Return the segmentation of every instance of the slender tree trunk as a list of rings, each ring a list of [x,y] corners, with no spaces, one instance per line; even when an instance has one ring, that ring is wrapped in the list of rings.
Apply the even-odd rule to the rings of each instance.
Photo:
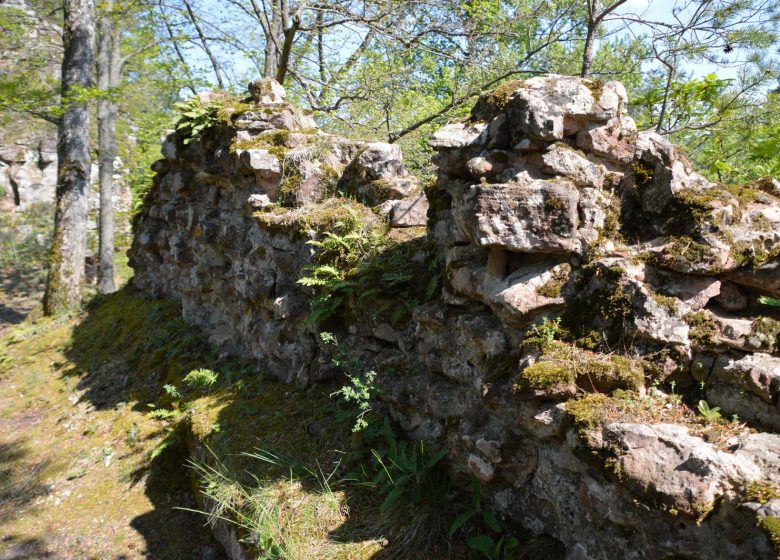
[[[101,98],[98,105],[98,144],[100,200],[98,290],[102,294],[116,292],[114,269],[114,228],[113,185],[114,163],[116,156],[116,140],[115,123],[117,111],[115,104],[107,98]],[[97,71],[98,87],[104,92],[108,92],[119,85],[120,37],[114,30],[111,18],[113,7],[113,0],[107,0],[103,8],[103,12],[98,22]]]
[[[665,119],[667,111],[671,89],[671,88],[675,73],[675,66],[665,61],[661,61],[667,66],[667,78],[665,86],[663,99],[659,113],[658,122],[655,129],[656,133],[661,133],[663,130],[663,123]]]
[[[586,78],[590,77],[593,54],[593,49],[599,22],[597,18],[600,11],[600,0],[588,0],[588,14],[587,29],[584,47],[582,64],[580,76]]]
[[[270,17],[267,21],[268,32],[266,34],[266,40],[264,52],[264,73],[265,77],[276,78],[278,71],[281,44],[283,40],[283,33],[281,21],[281,2],[277,0],[271,3],[272,13]]]
[[[593,55],[593,51],[596,34],[597,26],[594,22],[589,22],[584,46],[583,58],[580,77],[589,78],[591,73],[591,68]]]
[[[56,193],[55,225],[46,290],[44,297],[44,312],[49,315],[65,312],[80,304],[83,289],[86,249],[87,209],[87,190],[89,186],[90,164],[89,137],[89,111],[86,101],[72,101],[79,87],[88,87],[92,84],[94,25],[94,0],[63,0],[64,15],[63,36],[63,54],[61,92],[64,111],[58,127],[58,175]]]

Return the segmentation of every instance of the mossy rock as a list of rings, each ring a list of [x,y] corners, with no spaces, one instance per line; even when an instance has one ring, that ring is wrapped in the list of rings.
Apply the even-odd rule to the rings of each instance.
[[[580,349],[573,345],[557,341],[553,341],[543,344],[542,353],[537,362],[525,368],[520,375],[522,381],[534,389],[543,390],[558,386],[575,385],[586,391],[607,392],[620,388],[627,389],[638,389],[644,382],[644,367],[641,361],[614,354],[600,354]]]
[[[683,320],[689,325],[690,329],[689,335],[691,339],[698,344],[707,346],[714,344],[719,334],[719,329],[714,319],[705,311],[688,312],[683,316]]]
[[[761,519],[758,524],[760,528],[764,531],[776,552],[780,555],[780,518],[776,517],[768,516]]]
[[[481,95],[472,110],[471,115],[471,120],[488,122],[492,120],[507,109],[510,100],[513,94],[518,90],[522,88],[524,84],[524,80],[513,80],[500,85],[488,92]]]
[[[759,481],[751,481],[746,487],[743,496],[743,503],[753,502],[756,503],[765,504],[771,500],[780,498],[780,487],[776,484],[769,481]]]

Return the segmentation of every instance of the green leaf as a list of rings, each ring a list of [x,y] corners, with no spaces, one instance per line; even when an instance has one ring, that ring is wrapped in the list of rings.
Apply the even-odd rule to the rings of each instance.
[[[489,559],[493,559],[496,545],[493,539],[486,535],[481,535],[470,538],[468,541],[468,545],[471,549],[479,552]]]
[[[449,535],[452,536],[456,533],[455,532],[468,522],[473,516],[477,514],[477,511],[473,510],[469,510],[461,514],[456,518],[451,527],[449,531]]]
[[[483,511],[483,519],[488,527],[494,532],[499,533],[502,531],[502,527],[500,523],[493,513],[489,511]]]

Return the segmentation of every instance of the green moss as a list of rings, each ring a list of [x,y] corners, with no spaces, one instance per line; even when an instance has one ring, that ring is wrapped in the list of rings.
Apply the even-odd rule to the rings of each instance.
[[[604,82],[600,80],[593,80],[587,79],[582,82],[590,91],[596,103],[600,102],[603,92],[604,86]]]
[[[671,265],[683,268],[688,268],[695,265],[706,268],[708,272],[715,273],[719,273],[722,268],[719,256],[712,247],[697,241],[687,236],[681,236],[677,237],[672,237],[670,241],[664,248],[663,253],[652,256],[650,260],[662,266],[669,266]]]
[[[717,325],[712,317],[705,311],[688,312],[682,317],[690,327],[690,338],[697,343],[704,345],[708,345],[713,344],[719,333]]]
[[[606,418],[607,406],[612,400],[609,396],[598,393],[589,393],[578,399],[566,401],[566,412],[573,420],[578,427],[587,429],[594,428],[603,423]]]
[[[507,82],[498,86],[489,92],[482,94],[472,110],[471,119],[475,121],[484,121],[489,122],[497,116],[505,111],[513,94],[524,85],[524,80],[515,80]]]
[[[303,235],[327,231],[339,233],[355,230],[362,226],[380,227],[380,222],[369,208],[351,199],[339,198],[330,198],[317,203],[309,204],[299,208],[288,208],[276,205],[254,213],[253,217],[258,224],[267,229],[291,231]]]
[[[743,498],[743,502],[754,502],[762,504],[762,505],[774,499],[780,498],[780,488],[775,484],[769,481],[752,481],[746,486]]]
[[[758,524],[761,529],[766,533],[773,547],[778,554],[780,554],[780,518],[768,516],[761,519]]]
[[[754,346],[770,352],[777,352],[780,348],[780,321],[766,317],[758,317],[752,322],[749,340]]]
[[[601,342],[596,343],[596,337],[591,341],[596,345],[604,343],[611,348],[625,344],[627,334],[634,315],[634,308],[631,295],[627,292],[622,281],[625,271],[621,266],[606,267],[598,262],[581,268],[575,281],[573,294],[567,301],[567,306],[562,317],[564,327],[577,339],[585,338],[594,331],[598,331],[597,339]],[[594,290],[591,285],[597,286]]]
[[[678,301],[676,298],[659,294],[655,292],[651,292],[651,296],[654,301],[660,306],[665,309],[671,314],[673,315],[677,314],[679,310]]]
[[[546,297],[552,298],[556,298],[560,296],[563,289],[568,282],[571,271],[571,266],[568,264],[563,264],[559,268],[546,283],[536,288],[537,293]]]
[[[641,188],[650,184],[654,177],[654,169],[647,164],[641,161],[632,163],[631,167],[634,177],[635,184]]]
[[[524,369],[521,376],[532,388],[549,388],[558,385],[566,385],[573,384],[575,380],[575,370],[567,364],[556,362],[540,361]]]
[[[253,109],[254,105],[242,101],[236,97],[226,97],[223,102],[215,102],[216,112],[216,118],[218,122],[231,127],[233,123],[233,119]]]
[[[644,382],[644,368],[642,362],[613,354],[606,355],[589,352],[563,342],[553,341],[542,344],[542,354],[536,363],[525,368],[520,374],[521,380],[534,389],[545,389],[560,385],[576,384],[585,390],[592,391],[610,391],[616,388],[638,388]]]
[[[732,246],[730,255],[739,266],[748,268],[755,269],[780,254],[780,243],[770,249],[767,249],[762,239],[755,239],[753,240],[743,240],[735,242]]]

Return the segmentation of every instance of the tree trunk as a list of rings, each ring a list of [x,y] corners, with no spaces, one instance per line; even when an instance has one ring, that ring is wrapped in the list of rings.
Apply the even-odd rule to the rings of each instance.
[[[591,69],[593,54],[593,49],[596,35],[597,25],[595,22],[589,22],[585,41],[581,71],[580,77],[585,78],[589,78],[591,73]]]
[[[98,103],[98,147],[100,202],[99,237],[98,291],[103,294],[116,292],[114,269],[114,231],[113,186],[114,163],[117,151],[115,125],[117,110],[115,103],[104,97]],[[98,23],[97,74],[98,87],[106,94],[119,85],[120,43],[119,34],[114,32],[111,16],[113,8],[113,0],[107,0]]]
[[[48,316],[65,312],[80,304],[83,289],[86,249],[87,205],[87,190],[89,186],[90,164],[89,137],[89,111],[86,101],[68,99],[76,96],[78,88],[88,87],[92,84],[94,24],[94,0],[63,0],[64,14],[63,37],[63,55],[61,92],[64,111],[58,127],[58,173],[56,193],[55,227],[50,259],[46,290],[44,297],[44,311]]]

